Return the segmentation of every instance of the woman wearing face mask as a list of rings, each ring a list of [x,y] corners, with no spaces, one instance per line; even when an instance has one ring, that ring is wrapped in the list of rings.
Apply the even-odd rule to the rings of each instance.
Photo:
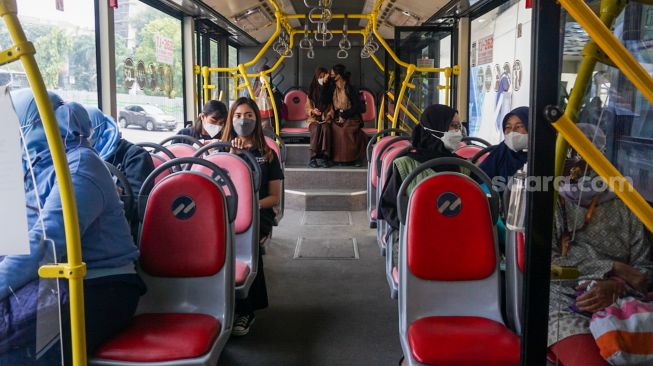
[[[91,134],[91,123],[84,107],[76,103],[65,103],[52,92],[50,98],[63,142],[71,176],[72,187],[77,205],[82,255],[87,266],[87,274],[84,280],[84,292],[87,352],[91,356],[97,347],[119,332],[130,323],[139,299],[145,288],[135,269],[135,261],[138,256],[114,183],[104,163],[87,140]],[[45,261],[52,262],[54,256],[58,262],[65,259],[66,245],[61,201],[52,158],[45,135],[45,131],[31,89],[22,89],[11,94],[22,130],[23,162],[25,177],[25,190],[31,254],[0,257],[0,330],[9,330],[9,334],[0,334],[0,364],[14,365],[31,364],[28,354],[33,355],[34,339],[28,340],[36,332],[36,308],[43,305],[39,290],[38,267]],[[63,303],[62,318],[65,365],[71,364],[70,351],[70,336],[67,297],[67,281],[60,281]],[[57,358],[59,347],[54,346],[47,354],[45,364],[52,364]],[[21,323],[23,330],[12,327],[6,328],[7,320]],[[19,313],[23,319],[15,318]]]
[[[324,67],[317,68],[309,89],[309,97],[306,103],[307,122],[310,133],[310,145],[311,157],[309,167],[315,168],[320,167],[330,167],[331,129],[331,122],[325,118],[327,107],[321,104],[321,97],[328,81],[328,72]]]
[[[102,159],[111,164],[123,173],[129,182],[134,195],[138,195],[141,189],[143,183],[149,174],[155,169],[150,155],[145,149],[130,142],[122,138],[117,124],[111,117],[106,115],[100,110],[94,107],[87,107],[93,133],[89,141]],[[125,213],[131,225],[132,236],[136,238],[138,234],[138,214],[136,205],[133,205],[133,211]]]
[[[337,163],[350,164],[354,163],[359,164],[365,153],[365,149],[367,142],[367,137],[361,128],[361,119],[359,93],[358,89],[350,84],[351,73],[347,71],[344,65],[338,64],[333,67],[330,75],[331,81],[322,96],[322,105],[332,106],[325,119],[334,121],[331,124],[333,147],[332,148],[332,160]]]
[[[204,105],[202,112],[192,127],[182,129],[176,134],[191,136],[200,140],[204,140],[205,144],[215,141],[220,140],[222,131],[224,127],[227,116],[227,109],[224,103],[215,100],[211,100]]]
[[[258,108],[254,101],[244,96],[235,101],[231,108],[222,140],[230,142],[234,148],[232,152],[236,153],[240,150],[247,150],[255,156],[260,166],[261,172],[261,184],[259,192],[259,204],[260,212],[259,235],[261,241],[271,235],[275,217],[273,207],[279,203],[281,195],[281,182],[284,178],[280,163],[275,154],[266,144]],[[258,272],[248,294],[248,298],[236,301],[236,315],[232,331],[233,335],[239,336],[246,335],[255,319],[254,311],[268,307],[268,300],[263,268],[262,256],[259,255]]]
[[[420,118],[420,124],[415,127],[412,134],[411,143],[414,150],[399,158],[394,161],[391,175],[385,185],[381,197],[379,213],[379,217],[389,223],[393,229],[399,229],[399,221],[397,215],[396,198],[400,187],[404,179],[419,165],[432,159],[444,157],[456,157],[453,153],[462,139],[461,123],[457,111],[445,105],[436,104],[427,107]],[[413,189],[421,180],[433,174],[433,170],[424,173],[414,180],[409,190]],[[438,169],[438,171],[458,171],[457,166],[445,166]]]
[[[256,101],[260,111],[263,128],[270,129],[274,129],[275,127],[274,112],[272,103],[276,103],[277,111],[281,119],[282,108],[283,104],[282,99],[279,94],[280,94],[272,83],[270,76],[272,74],[262,74],[253,82],[253,89]],[[267,89],[264,86],[264,81],[265,79],[270,86],[270,91],[271,89],[274,95],[270,96]],[[270,69],[269,65],[264,65],[259,68],[259,74]]]
[[[490,178],[500,177],[503,184],[507,184],[508,179],[527,162],[527,154],[526,150],[528,146],[528,123],[529,111],[528,107],[518,107],[506,115],[503,120],[504,141],[499,144],[487,157],[479,166]]]
[[[573,150],[565,164],[564,178],[559,187],[559,200],[554,223],[554,241],[552,247],[552,264],[575,267],[579,270],[581,283],[576,280],[568,281],[552,281],[550,291],[548,345],[559,361],[566,366],[580,366],[609,365],[602,357],[589,329],[589,325],[592,314],[609,306],[619,297],[629,293],[645,294],[650,290],[653,277],[653,264],[650,260],[650,246],[645,236],[645,228],[636,217],[597,176]],[[578,128],[601,150],[605,149],[606,137],[603,131],[591,124],[579,123]],[[596,281],[588,291],[587,285],[590,281]]]

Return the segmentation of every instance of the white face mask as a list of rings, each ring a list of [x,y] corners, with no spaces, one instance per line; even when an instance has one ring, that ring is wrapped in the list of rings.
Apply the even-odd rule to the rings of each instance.
[[[265,84],[266,78],[265,76],[260,76],[259,79],[261,83]]]
[[[458,130],[453,130],[455,131],[450,131],[444,132],[443,136],[441,139],[448,150],[452,151],[456,150],[463,137],[462,131]]]
[[[214,138],[222,131],[223,127],[222,125],[217,125],[204,122],[202,124],[204,129],[211,138]]]
[[[322,85],[320,86],[324,85],[324,80],[325,79],[321,78],[317,80],[319,85]]]
[[[516,152],[522,151],[528,147],[528,134],[523,134],[516,132],[509,132],[505,137],[504,141],[507,146],[512,150]]]

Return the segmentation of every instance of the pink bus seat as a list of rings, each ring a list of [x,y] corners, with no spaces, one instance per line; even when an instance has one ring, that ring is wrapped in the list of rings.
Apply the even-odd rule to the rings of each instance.
[[[287,107],[287,116],[286,120],[291,122],[300,121],[304,121],[307,119],[306,110],[306,103],[309,96],[302,90],[298,89],[294,89],[287,92],[284,97],[284,102]]]
[[[461,147],[460,147],[454,151],[454,154],[464,159],[470,159],[474,157],[478,152],[482,150],[482,147],[475,145],[465,145]]]
[[[365,99],[366,109],[365,113],[362,114],[362,118],[363,122],[376,121],[376,107],[375,98],[373,94],[368,90],[363,89],[359,91]]]

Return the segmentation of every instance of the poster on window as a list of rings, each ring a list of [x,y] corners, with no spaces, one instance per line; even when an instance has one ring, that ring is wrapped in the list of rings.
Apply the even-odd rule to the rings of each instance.
[[[512,5],[499,7],[480,17],[472,22],[471,43],[472,58],[469,83],[469,130],[471,136],[480,137],[493,144],[503,141],[503,119],[510,110],[520,106],[527,106],[530,98],[529,72],[531,45],[531,9],[526,9],[525,0],[513,1]]]
[[[172,39],[158,34],[155,37],[156,58],[157,62],[169,65],[173,65],[174,45]]]

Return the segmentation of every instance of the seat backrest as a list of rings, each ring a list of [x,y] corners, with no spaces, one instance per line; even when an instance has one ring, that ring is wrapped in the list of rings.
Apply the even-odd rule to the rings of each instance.
[[[307,118],[306,109],[306,103],[309,96],[302,90],[298,89],[294,89],[287,92],[284,97],[284,102],[287,107],[287,121],[293,122],[296,121],[305,121]]]
[[[482,150],[482,147],[475,145],[465,145],[458,148],[454,151],[454,154],[464,159],[470,159],[475,156],[478,152]]]
[[[378,176],[379,181],[377,185],[378,188],[377,191],[382,192],[385,186],[387,180],[392,172],[393,161],[400,157],[405,148],[411,144],[404,140],[403,139],[404,143],[397,142],[391,146],[382,154],[381,161],[381,166],[380,173]]]
[[[185,157],[193,157],[195,153],[198,150],[193,146],[188,144],[182,143],[177,143],[166,146],[168,150],[174,154],[176,158]]]
[[[363,89],[360,92],[363,97],[365,101],[366,106],[365,113],[362,114],[362,118],[363,122],[368,122],[376,120],[376,109],[375,98],[373,94],[368,90]]]
[[[419,183],[412,192],[409,198],[405,225],[401,226],[401,235],[399,264],[400,280],[400,331],[406,331],[406,325],[420,318],[428,316],[480,316],[503,323],[499,305],[499,280],[497,247],[491,211],[487,196],[478,184],[469,177],[459,173],[447,172],[433,175]],[[476,223],[470,227],[469,222]]]
[[[253,181],[253,175],[250,168],[244,160],[236,155],[228,153],[214,153],[204,157],[204,159],[209,161],[227,171],[237,190],[238,200],[236,218],[234,222],[234,228],[236,236],[248,230],[252,226],[254,213],[253,208],[253,203],[255,196]],[[207,175],[211,175],[211,170],[206,167],[198,165],[193,165],[192,170],[201,172]]]
[[[210,314],[223,321],[228,320],[233,299],[234,284],[233,273],[233,235],[232,226],[229,222],[225,194],[211,177],[197,172],[183,171],[167,176],[153,187],[148,197],[141,230],[139,270],[148,288],[148,292],[140,299],[138,313],[185,312]]]
[[[157,154],[152,154],[149,156],[151,156],[153,163],[154,169],[155,169],[170,159],[166,155],[162,154],[161,155]],[[165,177],[171,174],[173,170],[169,169],[163,172],[157,176],[155,180],[155,184],[159,182]]]
[[[374,188],[378,187],[378,178],[377,167],[379,166],[378,161],[383,159],[389,153],[390,149],[395,147],[402,148],[410,145],[410,141],[403,139],[399,140],[395,137],[387,137],[380,140],[374,147],[372,151],[371,168],[370,166],[372,185]]]
[[[279,161],[283,163],[281,156],[280,149],[278,145],[275,140],[267,136],[265,136],[265,141],[268,147],[272,149],[275,153],[276,154]]]

